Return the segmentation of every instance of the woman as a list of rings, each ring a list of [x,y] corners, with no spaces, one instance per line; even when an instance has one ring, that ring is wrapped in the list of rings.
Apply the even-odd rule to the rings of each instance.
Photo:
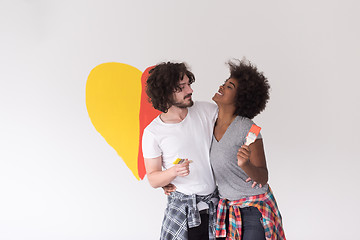
[[[210,155],[210,159],[221,199],[218,206],[216,236],[220,239],[241,239],[245,240],[270,239],[285,239],[282,224],[281,216],[270,188],[267,183],[268,179],[268,173],[261,134],[257,137],[256,141],[248,146],[244,145],[246,137],[253,123],[252,119],[264,109],[269,98],[269,85],[265,76],[253,65],[245,60],[237,62],[229,62],[230,76],[220,88],[213,98],[219,108],[218,117],[215,125]]]

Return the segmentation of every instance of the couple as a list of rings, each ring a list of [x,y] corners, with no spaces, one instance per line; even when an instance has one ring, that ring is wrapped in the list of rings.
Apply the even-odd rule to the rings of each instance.
[[[252,119],[264,109],[269,98],[269,85],[267,79],[249,62],[244,60],[236,62],[229,62],[230,76],[214,95],[213,99],[217,105],[204,102],[193,102],[191,97],[193,92],[191,85],[195,80],[194,75],[189,71],[184,63],[162,63],[155,66],[150,72],[147,82],[147,94],[154,108],[163,112],[144,129],[142,143],[146,169],[149,182],[153,188],[171,186],[175,189],[168,196],[168,202],[162,226],[160,240],[179,239],[183,240],[222,239],[285,239],[280,215],[273,195],[267,183],[268,175],[261,133],[255,142],[246,147],[245,139],[253,123]],[[185,160],[178,164],[173,163],[178,158]]]

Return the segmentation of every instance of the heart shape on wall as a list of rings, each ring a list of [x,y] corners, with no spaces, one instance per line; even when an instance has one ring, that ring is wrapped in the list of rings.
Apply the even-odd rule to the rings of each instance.
[[[122,63],[111,62],[98,65],[89,74],[86,85],[86,106],[91,121],[95,128],[104,138],[110,146],[114,148],[119,155],[138,180],[143,179],[146,173],[142,151],[142,147],[141,142],[143,130],[160,112],[154,109],[151,104],[147,101],[147,96],[145,92],[145,86],[149,71],[152,67],[147,68],[143,73],[135,67]]]

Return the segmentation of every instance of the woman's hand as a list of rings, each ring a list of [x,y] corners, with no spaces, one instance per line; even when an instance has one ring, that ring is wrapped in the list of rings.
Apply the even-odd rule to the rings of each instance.
[[[176,190],[176,186],[170,183],[169,184],[163,187],[162,187],[164,191],[165,196],[166,195],[170,195],[170,193],[175,191]]]
[[[238,151],[237,155],[238,165],[240,167],[242,167],[246,165],[250,162],[250,158],[251,152],[249,147],[245,145],[243,145]]]
[[[257,139],[256,141],[248,146],[244,145],[239,149],[237,155],[238,165],[247,175],[249,177],[258,184],[260,184],[263,186],[267,183],[268,179],[268,171],[267,171],[265,155],[263,145],[262,139]]]

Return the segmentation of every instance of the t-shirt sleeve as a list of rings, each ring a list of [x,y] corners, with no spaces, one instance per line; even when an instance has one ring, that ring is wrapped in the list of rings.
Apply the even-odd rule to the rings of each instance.
[[[142,141],[142,145],[143,157],[146,158],[155,158],[161,156],[161,150],[159,147],[159,145],[154,136],[149,130],[148,132],[146,128],[143,133]]]
[[[218,114],[218,108],[216,104],[208,102],[198,102],[199,106],[199,108],[203,110],[208,118],[211,119],[212,123],[214,124],[217,118]]]
[[[216,104],[211,104],[210,107],[210,115],[212,119],[212,123],[215,124],[216,121],[218,116],[218,108]]]

